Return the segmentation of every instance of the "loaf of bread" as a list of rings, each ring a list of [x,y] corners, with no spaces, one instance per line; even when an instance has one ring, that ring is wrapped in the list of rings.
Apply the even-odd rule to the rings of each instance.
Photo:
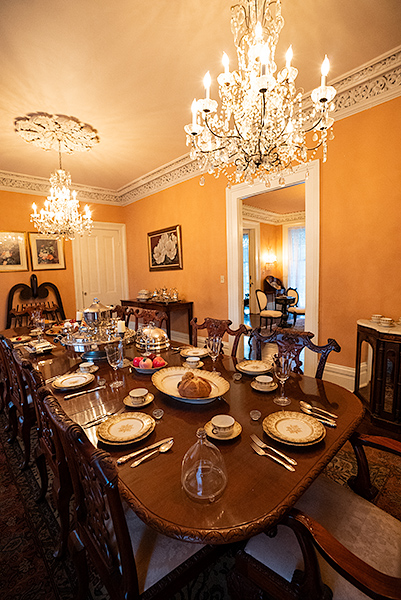
[[[183,376],[181,381],[177,385],[179,393],[182,397],[193,398],[203,398],[208,397],[212,389],[211,385],[208,380],[202,377],[195,376],[191,371],[187,371]]]

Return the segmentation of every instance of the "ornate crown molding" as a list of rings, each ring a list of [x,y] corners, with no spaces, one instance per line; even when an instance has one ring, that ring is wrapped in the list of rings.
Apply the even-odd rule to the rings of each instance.
[[[331,82],[337,89],[335,117],[335,121],[352,115],[397,97],[401,96],[401,45],[391,51]],[[79,199],[97,203],[116,204],[124,206],[197,176],[201,175],[196,162],[191,160],[188,155],[184,155],[117,190],[110,190],[74,185],[79,192]],[[0,171],[0,189],[46,196],[49,188],[48,180],[37,177],[32,177]]]
[[[255,207],[243,203],[242,214],[243,218],[249,220],[277,226],[280,225],[286,225],[294,223],[305,222],[305,211],[282,214]]]
[[[0,190],[10,191],[42,196],[46,197],[49,192],[49,179],[38,177],[23,175],[4,171],[0,171]],[[74,188],[79,194],[79,200],[82,201],[107,204],[121,204],[117,192],[88,186],[79,185],[74,183]]]

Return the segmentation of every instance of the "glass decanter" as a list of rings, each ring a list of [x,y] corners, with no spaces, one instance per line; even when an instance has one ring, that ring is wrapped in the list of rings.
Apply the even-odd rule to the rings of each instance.
[[[199,428],[196,434],[198,439],[194,445],[187,451],[183,459],[181,467],[181,482],[184,489],[188,496],[192,499],[201,502],[213,502],[221,496],[227,484],[227,473],[223,458],[219,449],[213,444],[207,440],[205,429]]]

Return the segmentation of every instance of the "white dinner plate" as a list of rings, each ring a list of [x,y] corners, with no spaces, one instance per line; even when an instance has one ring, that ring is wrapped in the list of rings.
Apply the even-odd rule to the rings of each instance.
[[[268,435],[276,440],[281,442],[298,446],[302,446],[309,445],[320,442],[325,436],[326,430],[322,423],[313,417],[307,414],[290,411],[281,411],[268,415],[263,421],[263,429]]]
[[[200,357],[198,358],[210,356],[206,348],[190,347],[189,348],[185,348],[181,350],[180,354],[183,358],[192,357]]]
[[[115,442],[105,439],[103,439],[98,430],[98,427],[96,431],[96,436],[99,442],[115,447],[119,447],[130,444],[137,443],[148,437],[154,430],[157,422],[153,420],[153,422],[149,429],[140,436],[132,440],[121,442]]]
[[[57,389],[64,390],[77,389],[83,387],[92,382],[95,378],[94,374],[88,373],[83,373],[78,371],[72,374],[61,376],[52,382],[53,387]]]
[[[271,371],[272,367],[272,361],[267,359],[263,361],[255,360],[245,360],[241,362],[236,365],[237,370],[243,373],[253,375],[260,375]]]
[[[187,403],[198,404],[206,404],[211,402],[222,395],[227,392],[230,387],[230,383],[213,371],[206,371],[198,369],[190,370],[194,375],[208,380],[212,388],[208,397],[198,398],[190,398],[181,396],[178,391],[177,385],[181,381],[184,374],[188,372],[188,369],[181,367],[170,367],[159,371],[152,376],[152,382],[158,390],[176,399]]]
[[[31,340],[32,339],[30,336],[24,335],[23,336],[19,336],[13,337],[9,340],[14,344],[23,343],[25,343]]]
[[[97,435],[103,440],[107,442],[124,443],[133,441],[146,434],[155,421],[151,416],[144,413],[136,412],[129,412],[118,415],[114,415],[99,425],[97,429]]]

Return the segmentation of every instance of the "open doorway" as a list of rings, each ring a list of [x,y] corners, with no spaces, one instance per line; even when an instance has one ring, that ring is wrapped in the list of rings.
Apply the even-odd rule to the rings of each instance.
[[[301,166],[293,173],[286,178],[287,185],[305,182],[305,228],[306,250],[306,296],[305,329],[314,333],[317,341],[319,333],[319,264],[320,242],[319,234],[320,224],[320,190],[319,161],[317,160]],[[240,184],[227,188],[226,193],[227,251],[228,289],[228,318],[233,322],[233,326],[237,326],[242,322],[243,312],[242,289],[243,285],[242,270],[242,199],[267,191],[264,183],[256,183],[251,186],[244,184]],[[317,359],[315,353],[308,353],[305,359],[305,374],[313,377],[316,370]],[[278,180],[272,183],[271,189],[281,189]]]

